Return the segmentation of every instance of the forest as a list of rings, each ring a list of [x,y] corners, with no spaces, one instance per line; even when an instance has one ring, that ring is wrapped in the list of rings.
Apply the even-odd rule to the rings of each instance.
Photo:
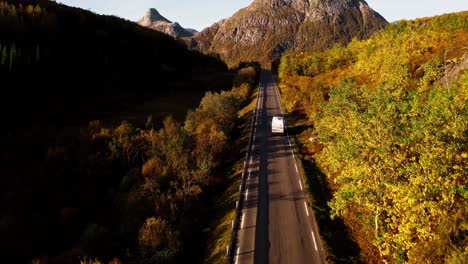
[[[305,150],[326,178],[326,186],[331,190],[327,201],[332,219],[342,219],[360,250],[360,261],[371,263],[465,263],[468,258],[468,176],[468,11],[429,18],[423,18],[410,21],[404,20],[389,24],[385,29],[366,40],[354,40],[346,46],[337,45],[323,52],[294,54],[283,57],[279,65],[280,88],[284,104],[290,116],[301,116],[306,126],[298,136]]]
[[[189,261],[200,262],[206,249],[207,234],[201,231],[211,224],[215,200],[226,187],[225,172],[228,142],[238,137],[234,128],[239,125],[238,110],[248,101],[258,79],[259,67],[253,63],[244,63],[231,70],[217,58],[186,49],[185,43],[117,17],[98,15],[88,11],[45,0],[1,0],[0,5],[0,76],[2,84],[1,108],[3,128],[0,133],[2,177],[0,188],[0,242],[3,263],[152,263],[157,262],[172,263]]]
[[[40,0],[0,1],[0,58],[0,71],[4,87],[16,87],[5,91],[2,104],[2,112],[17,108],[23,109],[6,116],[8,122],[14,122],[19,125],[30,125],[38,120],[42,123],[66,118],[75,121],[86,119],[85,113],[106,115],[104,114],[121,110],[131,104],[152,97],[184,91],[197,91],[203,94],[207,78],[214,72],[222,72],[227,70],[226,64],[218,59],[187,49],[184,44],[166,35],[113,16],[102,16],[80,9],[66,6],[50,1]],[[224,87],[230,86],[223,83]]]

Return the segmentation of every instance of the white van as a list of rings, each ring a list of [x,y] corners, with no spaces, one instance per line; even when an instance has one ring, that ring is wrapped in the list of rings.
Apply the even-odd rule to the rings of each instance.
[[[272,134],[284,134],[284,121],[283,117],[279,116],[274,116],[272,119]]]

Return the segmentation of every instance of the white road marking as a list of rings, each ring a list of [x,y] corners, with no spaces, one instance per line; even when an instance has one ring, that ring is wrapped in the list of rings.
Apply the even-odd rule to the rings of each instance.
[[[298,182],[299,182],[301,191],[303,191],[303,187],[301,181],[299,179]]]
[[[289,146],[292,147],[291,141],[289,141]]]
[[[309,215],[309,214],[306,202],[304,200],[304,205],[307,215],[308,217]]]
[[[254,162],[253,161],[253,157],[250,158],[250,163]]]
[[[295,164],[295,168],[297,173],[299,173],[297,164]]]
[[[248,188],[246,192],[246,197],[245,199],[247,202],[249,194],[249,190]]]
[[[255,145],[252,146],[252,151],[254,151],[255,147]]]
[[[293,150],[292,153],[293,157],[295,160],[295,155]]]
[[[242,229],[244,229],[244,224],[245,220],[244,222],[245,218],[245,212],[242,217],[241,228]]]
[[[239,263],[238,262],[239,252],[240,248],[238,248],[236,254],[235,264]]]
[[[316,243],[315,236],[313,231],[311,231],[313,239],[315,250],[318,251],[317,244]]]

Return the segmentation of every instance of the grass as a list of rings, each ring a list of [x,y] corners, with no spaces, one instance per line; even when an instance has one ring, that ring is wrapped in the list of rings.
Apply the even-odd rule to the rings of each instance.
[[[230,241],[232,230],[232,222],[235,217],[235,205],[239,195],[239,186],[241,182],[241,177],[243,170],[243,165],[246,153],[248,149],[248,143],[251,131],[251,123],[253,116],[253,111],[256,104],[257,92],[251,96],[251,102],[239,112],[239,125],[238,123],[239,132],[235,140],[234,146],[231,152],[233,159],[229,174],[227,175],[226,188],[222,195],[216,198],[216,201],[219,201],[216,207],[216,212],[213,218],[218,220],[213,221],[211,232],[208,239],[208,246],[204,263],[219,264],[226,262],[227,248]]]

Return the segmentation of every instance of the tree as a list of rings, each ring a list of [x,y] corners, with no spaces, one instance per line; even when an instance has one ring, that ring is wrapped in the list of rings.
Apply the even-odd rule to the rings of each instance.
[[[40,6],[38,5],[37,4],[34,8],[34,14],[37,16],[41,14],[42,12],[42,10]]]
[[[32,5],[28,5],[26,8],[26,12],[28,15],[32,15],[34,11],[34,7]]]
[[[195,148],[193,152],[194,159],[196,160],[198,171],[196,172],[200,181],[206,181],[211,171],[217,164],[219,160],[219,157],[221,154],[227,141],[227,137],[224,133],[212,119],[206,119],[203,123],[199,124],[194,133],[195,141]]]
[[[178,243],[177,239],[170,226],[166,221],[159,218],[153,217],[149,217],[142,226],[139,231],[138,242],[143,259],[149,262],[154,261],[159,261],[170,258],[174,256],[178,249]]]
[[[11,72],[13,68],[13,64],[16,57],[16,48],[15,43],[11,43],[13,44],[10,44],[10,48],[9,65],[9,71]]]
[[[7,49],[7,45],[4,45],[2,51],[2,53],[1,64],[4,65],[6,64],[8,57]]]

